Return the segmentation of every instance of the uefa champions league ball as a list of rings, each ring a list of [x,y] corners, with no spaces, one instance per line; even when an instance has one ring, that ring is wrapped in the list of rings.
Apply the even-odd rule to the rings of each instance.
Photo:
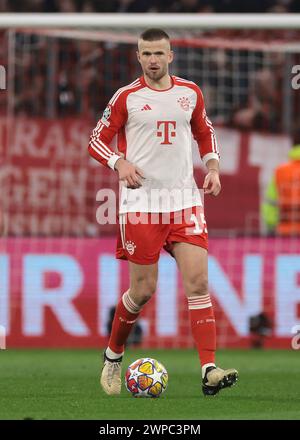
[[[150,358],[141,358],[132,363],[127,369],[125,376],[125,385],[127,390],[135,397],[148,397],[157,398],[166,390],[168,382],[168,374],[166,368],[161,363],[154,359]]]

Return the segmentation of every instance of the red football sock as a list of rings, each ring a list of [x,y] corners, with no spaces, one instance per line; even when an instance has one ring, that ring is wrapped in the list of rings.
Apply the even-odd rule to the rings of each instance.
[[[108,346],[114,353],[119,354],[117,353],[123,354],[124,350],[124,346],[131,330],[139,315],[141,308],[133,302],[129,295],[128,290],[122,297],[117,305],[112,325],[112,328]]]
[[[190,297],[188,299],[188,304],[190,315],[191,327],[193,336],[198,352],[202,367],[207,364],[215,364],[216,338],[216,331],[214,314],[209,294],[204,296]]]

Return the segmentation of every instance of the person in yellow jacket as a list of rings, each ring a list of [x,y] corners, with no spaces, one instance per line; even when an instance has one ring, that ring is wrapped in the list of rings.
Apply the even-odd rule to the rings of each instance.
[[[273,232],[279,235],[283,236],[300,235],[300,144],[296,144],[289,152],[289,162],[281,165],[276,168],[273,177],[266,190],[264,202],[262,206],[262,216],[269,232]]]

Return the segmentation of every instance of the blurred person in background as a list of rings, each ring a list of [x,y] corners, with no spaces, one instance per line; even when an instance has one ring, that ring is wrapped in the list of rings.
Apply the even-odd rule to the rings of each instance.
[[[249,88],[249,98],[247,106],[236,111],[233,117],[233,125],[238,128],[247,129],[270,130],[274,132],[282,132],[282,85],[282,64],[277,60],[273,60],[272,69],[268,67],[264,67],[260,70],[256,72],[251,85]]]
[[[77,9],[77,5],[75,1],[73,0],[62,0],[58,2],[57,3],[57,7],[58,5],[59,12],[66,13],[74,13],[78,12]]]
[[[197,0],[181,0],[179,1],[175,1],[172,6],[171,8],[171,12],[184,13],[193,13],[198,12],[199,4],[200,2]]]
[[[148,11],[151,7],[153,2],[150,2],[146,0],[118,0],[116,6],[116,12],[123,13],[131,13],[129,12],[137,13],[141,13],[148,12]]]
[[[8,12],[9,10],[8,0],[0,0],[0,12]]]
[[[250,317],[249,320],[250,344],[251,348],[259,348],[259,349],[263,348],[267,337],[272,335],[272,327],[273,327],[272,323],[270,319],[266,313],[262,311],[258,314]]]
[[[27,0],[20,2],[22,1],[14,0],[4,1],[5,6],[7,7],[7,12],[26,12],[30,12],[37,13],[44,12],[44,5],[45,1],[43,0]],[[6,12],[6,11],[2,10],[2,7],[0,12]]]
[[[294,145],[289,154],[289,162],[278,166],[275,170],[273,177],[267,188],[264,202],[262,206],[262,217],[267,229],[270,234],[274,233],[283,236],[300,236],[300,133],[298,133],[294,141]]]
[[[156,0],[86,0],[25,0],[21,2],[17,0],[0,0],[0,12],[63,12],[67,13],[72,12],[151,12],[177,12],[186,13],[207,12],[230,13],[240,13],[287,12],[300,12],[300,4],[299,0],[279,0],[275,1],[269,0],[245,0],[242,2],[239,0],[166,0],[162,1]]]

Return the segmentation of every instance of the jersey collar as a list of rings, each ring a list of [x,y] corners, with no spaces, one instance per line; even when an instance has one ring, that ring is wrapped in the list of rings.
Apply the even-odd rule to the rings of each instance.
[[[171,82],[171,86],[169,88],[165,89],[156,89],[149,86],[146,82],[144,76],[142,76],[141,75],[140,80],[143,86],[148,88],[154,91],[159,92],[164,92],[169,90],[173,88],[175,83],[174,78],[174,77],[170,75]]]

